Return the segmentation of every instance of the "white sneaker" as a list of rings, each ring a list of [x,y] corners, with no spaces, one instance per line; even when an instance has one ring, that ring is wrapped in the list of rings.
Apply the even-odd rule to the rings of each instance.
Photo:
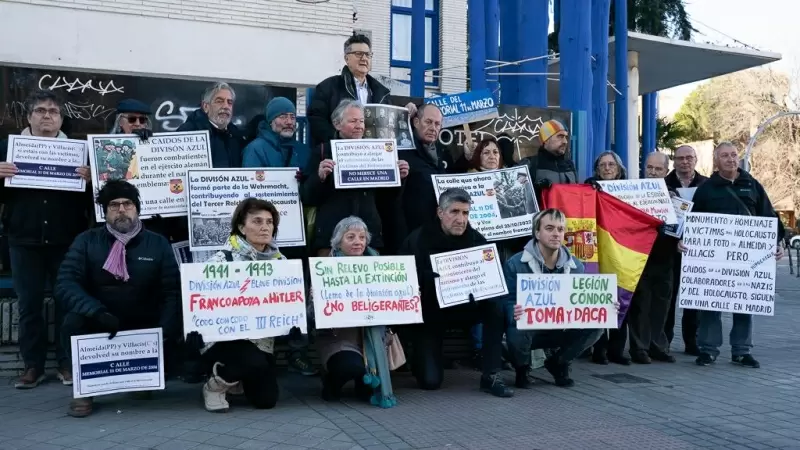
[[[212,371],[213,375],[209,379],[203,386],[203,396],[206,410],[210,412],[227,412],[229,408],[229,404],[226,399],[226,392],[237,383],[228,383],[218,376],[217,372],[217,368],[223,364],[216,362],[213,367]]]

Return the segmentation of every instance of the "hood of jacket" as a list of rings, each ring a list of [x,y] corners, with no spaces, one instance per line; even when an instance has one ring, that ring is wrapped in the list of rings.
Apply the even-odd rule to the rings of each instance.
[[[31,132],[30,127],[26,127],[25,129],[20,132],[20,135],[27,136],[32,136]],[[56,139],[68,139],[67,135],[59,129]]]
[[[543,273],[547,272],[564,273],[565,269],[568,265],[572,269],[577,268],[567,247],[562,244],[559,250],[558,256],[555,267],[552,271],[546,267],[543,256],[539,248],[532,238],[524,247],[521,262],[525,264],[536,264],[539,269],[537,272]]]

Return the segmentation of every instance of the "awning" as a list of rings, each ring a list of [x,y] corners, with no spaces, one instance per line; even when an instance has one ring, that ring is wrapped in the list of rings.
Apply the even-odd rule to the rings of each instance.
[[[781,54],[740,48],[732,48],[672,39],[629,31],[628,38],[628,51],[638,51],[639,73],[639,94],[659,91],[771,63],[782,59]],[[551,79],[548,83],[548,102],[552,107],[559,104],[559,82]],[[615,83],[615,40],[612,36],[609,41],[609,81]],[[557,59],[549,62],[548,73],[560,73],[560,61]],[[609,88],[609,101],[613,101],[615,93],[613,89]],[[552,74],[549,78],[558,78]],[[522,82],[526,77],[520,76]]]

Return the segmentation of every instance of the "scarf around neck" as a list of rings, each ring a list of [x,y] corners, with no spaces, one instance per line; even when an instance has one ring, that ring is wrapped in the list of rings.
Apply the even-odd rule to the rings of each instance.
[[[107,231],[115,237],[115,241],[110,251],[104,264],[103,269],[115,276],[116,279],[127,282],[130,277],[127,269],[126,258],[126,246],[142,229],[141,221],[137,219],[134,227],[129,233],[122,233],[111,227],[107,222],[106,227]]]
[[[273,242],[269,243],[263,252],[257,250],[248,242],[243,238],[237,235],[232,235],[228,241],[228,245],[230,246],[231,252],[238,254],[244,260],[264,260],[285,259],[285,257],[281,254],[277,245]]]

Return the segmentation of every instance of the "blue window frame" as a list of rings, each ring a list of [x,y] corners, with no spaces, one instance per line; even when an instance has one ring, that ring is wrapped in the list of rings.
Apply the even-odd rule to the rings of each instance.
[[[405,68],[410,69],[412,4],[413,0],[391,0],[391,18],[390,49],[391,55],[390,66],[394,68]],[[425,20],[426,24],[425,31],[426,48],[425,57],[425,70],[439,68],[440,29],[439,0],[426,0]],[[439,78],[434,77],[432,81],[426,81],[427,86],[439,86]],[[433,74],[438,76],[438,72],[426,72],[426,78]]]

